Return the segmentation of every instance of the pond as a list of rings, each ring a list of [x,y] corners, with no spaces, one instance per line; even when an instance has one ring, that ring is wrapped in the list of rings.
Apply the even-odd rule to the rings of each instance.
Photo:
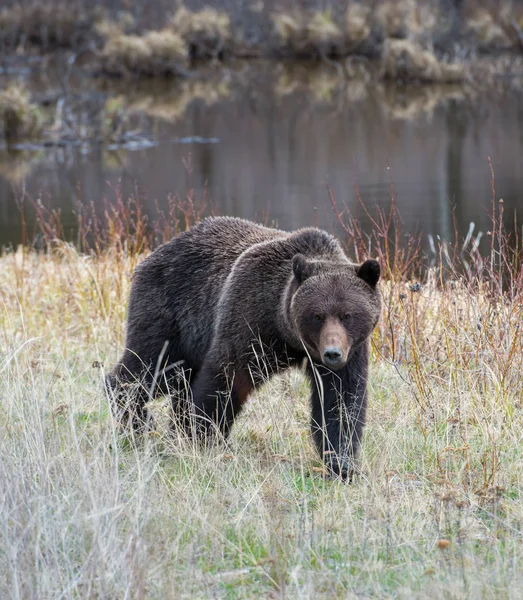
[[[23,196],[29,223],[32,219],[29,199],[57,209],[73,240],[78,202],[91,203],[101,210],[104,202],[114,199],[114,187],[120,182],[124,195],[136,194],[152,217],[172,193],[183,195],[189,185],[201,197],[205,188],[216,213],[267,221],[287,230],[314,224],[336,231],[338,226],[326,188],[331,185],[339,207],[347,207],[369,229],[371,224],[360,202],[373,214],[375,207],[388,208],[393,194],[406,232],[420,232],[449,239],[454,236],[454,219],[461,234],[465,235],[472,221],[480,231],[489,230],[492,198],[489,156],[495,172],[496,198],[503,198],[508,228],[523,208],[523,104],[518,93],[501,89],[480,95],[473,90],[457,86],[400,87],[382,84],[364,75],[346,79],[333,66],[289,68],[272,62],[246,66],[241,65],[180,83],[148,82],[138,84],[84,78],[71,82],[66,103],[80,103],[78,131],[95,115],[97,105],[109,100],[120,107],[135,135],[125,143],[64,142],[57,145],[22,145],[14,149],[0,148],[0,245],[16,245],[22,240],[19,201]],[[48,74],[28,75],[26,83],[37,97],[59,92],[60,86]]]

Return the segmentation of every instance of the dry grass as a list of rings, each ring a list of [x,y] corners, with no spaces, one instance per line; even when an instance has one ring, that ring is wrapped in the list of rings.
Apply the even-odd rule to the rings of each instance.
[[[410,39],[417,39],[424,38],[431,41],[435,33],[443,31],[448,24],[445,18],[445,14],[441,12],[438,3],[432,2],[418,2],[414,0],[404,0],[400,1],[386,0],[378,3],[374,16],[376,24],[383,31],[385,38]]]
[[[43,119],[39,107],[35,104],[31,102],[30,94],[24,86],[16,84],[12,84],[4,90],[0,92],[0,138],[3,137],[8,144],[23,140],[40,136],[42,132]]]
[[[171,25],[174,31],[182,37],[188,45],[190,53],[193,58],[215,58],[222,55],[232,40],[230,19],[228,15],[211,7],[207,7],[197,12],[192,12],[182,5],[171,19]]]
[[[296,9],[292,12],[279,11],[273,14],[272,18],[280,55],[314,59],[341,59],[353,54],[360,54],[379,59],[382,67],[381,71],[382,77],[409,82],[448,82],[463,79],[465,70],[464,65],[443,63],[430,49],[437,34],[441,37],[448,26],[435,6],[430,3],[419,3],[414,0],[405,0],[401,2],[380,2],[375,6],[371,3],[349,3],[340,26],[330,10],[310,12]]]
[[[181,37],[172,31],[167,29],[160,31],[150,31],[143,35],[128,35],[121,33],[116,33],[108,39],[102,52],[101,66],[104,71],[112,75],[125,76],[133,75],[150,77],[155,76],[166,76],[179,75],[187,65],[187,49],[185,43]]]
[[[503,13],[502,18],[498,19],[492,13],[485,9],[480,8],[472,13],[468,19],[466,24],[467,30],[476,40],[480,48],[484,50],[493,49],[507,49],[513,46],[513,42],[507,32],[507,30],[510,26],[511,17]]]
[[[316,58],[329,58],[341,56],[345,53],[345,42],[342,29],[336,24],[332,15],[329,11],[317,11],[310,14],[296,9],[294,13],[278,12],[271,15],[276,35],[281,45],[279,49],[280,53],[299,57]]]
[[[83,43],[93,37],[95,20],[97,16],[97,11],[89,10],[71,2],[52,1],[29,4],[15,4],[0,11],[0,43],[10,48],[19,48],[27,45],[34,45],[46,50],[58,47],[77,48]]]
[[[385,42],[382,59],[382,72],[383,78],[398,81],[418,81],[424,83],[447,83],[463,81],[465,75],[465,70],[462,64],[450,64],[442,62],[431,52],[425,49],[419,44],[406,40],[396,40],[390,39]]]
[[[34,52],[35,47],[44,52],[64,47],[82,55],[83,67],[91,59],[101,58],[101,68],[118,75],[154,76],[177,75],[187,66],[187,57],[204,60],[237,56],[245,58],[283,56],[289,59],[340,60],[352,55],[364,56],[385,63],[384,77],[398,77],[405,81],[454,81],[457,77],[457,67],[441,63],[440,58],[457,60],[470,72],[470,63],[477,64],[479,52],[493,59],[492,69],[501,69],[501,63],[494,60],[496,56],[511,57],[523,48],[523,10],[520,3],[465,0],[459,8],[452,9],[451,3],[440,0],[368,0],[324,3],[321,9],[312,5],[275,6],[262,3],[235,6],[214,4],[192,11],[183,3],[176,3],[176,13],[173,6],[162,5],[154,10],[134,10],[125,2],[123,10],[111,13],[84,0],[72,4],[61,0],[35,0],[20,6],[16,4],[0,10],[0,49],[8,53]],[[395,62],[402,62],[398,76]],[[517,66],[512,66],[511,75],[517,73]],[[396,52],[402,53],[399,59],[394,56]]]
[[[310,58],[342,58],[351,54],[363,53],[378,58],[384,50],[384,41],[400,39],[415,41],[431,42],[442,23],[437,7],[430,3],[420,3],[412,0],[378,2],[348,3],[341,26],[330,10],[311,12],[296,9],[292,12],[280,11],[272,15],[275,32],[281,44],[280,50],[283,54],[303,56]]]
[[[370,412],[363,447],[361,476],[351,487],[324,479],[308,433],[307,386],[299,372],[271,381],[254,398],[236,426],[229,447],[203,451],[167,436],[164,427],[136,446],[120,438],[109,413],[101,378],[121,352],[130,275],[149,250],[140,210],[126,213],[123,204],[90,231],[104,242],[91,255],[81,255],[69,245],[54,241],[46,254],[21,249],[0,258],[0,420],[0,596],[23,598],[125,597],[140,598],[218,597],[222,598],[285,597],[517,598],[523,582],[522,505],[523,478],[522,403],[523,335],[521,325],[523,298],[520,255],[511,252],[498,210],[484,252],[475,231],[455,245],[441,244],[435,264],[419,288],[407,277],[420,268],[420,255],[414,240],[400,252],[394,214],[378,216],[371,242],[385,269],[383,317],[374,337],[370,387]],[[362,256],[369,241],[332,200],[352,256]],[[56,221],[40,221],[48,242],[61,235]],[[192,199],[185,206],[187,220],[198,219]],[[158,400],[154,411],[163,415],[166,403]],[[164,230],[164,240],[182,225]]]
[[[121,34],[128,34],[135,33],[137,29],[136,21],[133,15],[128,11],[120,11],[117,19],[99,19],[95,24],[95,30],[102,40],[106,40],[113,37],[116,37]]]
[[[305,30],[306,39],[313,47],[318,49],[319,53],[328,56],[338,53],[336,51],[343,42],[343,38],[341,30],[335,22],[331,13],[327,11],[313,13],[306,25]]]
[[[346,13],[345,22],[347,41],[350,49],[354,49],[370,37],[372,26],[370,21],[371,11],[370,7],[356,3],[351,3],[347,9]]]

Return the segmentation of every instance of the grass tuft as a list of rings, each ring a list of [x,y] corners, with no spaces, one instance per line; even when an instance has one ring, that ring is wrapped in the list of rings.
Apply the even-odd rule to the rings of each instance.
[[[20,85],[14,84],[0,92],[0,136],[4,137],[8,145],[15,142],[37,137],[42,133],[42,127],[43,121],[39,106],[31,102],[30,94],[26,88]]]
[[[424,83],[443,83],[460,82],[465,78],[464,66],[460,64],[450,64],[442,62],[431,52],[423,48],[420,44],[407,40],[390,39],[385,41],[382,58],[382,72],[383,78],[398,81],[418,81]]]
[[[400,39],[416,39],[423,36],[426,39],[431,39],[437,27],[442,25],[442,20],[439,12],[437,3],[426,2],[424,3],[416,2],[416,0],[386,0],[377,4],[375,15],[376,24],[380,27],[384,34],[385,38]]]
[[[351,3],[347,9],[345,17],[345,25],[348,45],[352,48],[356,48],[368,39],[371,33],[372,24],[371,21],[371,12],[370,7],[356,3]]]
[[[171,18],[171,25],[174,31],[183,38],[188,45],[191,56],[196,59],[209,58],[215,58],[221,56],[226,50],[232,39],[230,18],[225,12],[219,11],[211,7],[206,7],[197,12],[192,12],[182,5]]]
[[[306,36],[310,44],[319,49],[320,53],[326,56],[332,55],[336,48],[342,46],[342,31],[335,22],[330,11],[319,11],[312,14],[306,26]]]
[[[505,19],[508,15],[502,13],[497,19],[488,9],[480,8],[471,14],[466,23],[467,31],[476,40],[480,50],[498,50],[509,49],[514,46],[514,36],[509,36],[507,32],[512,29],[512,33],[514,33],[511,22],[513,17],[511,15],[507,20],[508,22],[504,23]]]
[[[155,76],[167,76],[180,75],[187,64],[187,49],[182,37],[167,29],[160,31],[150,31],[143,35],[128,35],[118,32],[108,39],[102,52],[102,67],[104,71],[112,75],[125,76],[133,75],[150,77]]]
[[[0,43],[11,49],[20,48],[27,44],[39,47],[45,50],[49,50],[62,47],[77,48],[88,40],[92,39],[97,12],[75,3],[71,7],[71,3],[62,1],[50,1],[25,4],[15,4],[0,11]]]
[[[272,18],[275,33],[280,44],[279,50],[281,54],[302,57],[306,57],[315,59],[320,58],[324,59],[341,56],[345,53],[345,42],[343,32],[335,22],[330,11],[317,11],[309,14],[304,11],[295,10],[292,14],[281,12],[273,13]]]

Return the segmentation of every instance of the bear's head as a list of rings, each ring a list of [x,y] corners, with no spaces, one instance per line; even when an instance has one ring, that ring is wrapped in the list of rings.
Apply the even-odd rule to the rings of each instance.
[[[359,266],[346,262],[335,262],[309,259],[298,253],[293,259],[292,264],[295,291],[292,297],[290,308],[290,316],[297,336],[314,361],[322,363],[334,371],[343,368],[357,347],[368,339],[377,324],[380,312],[381,300],[377,285],[380,275],[379,262],[369,259]]]

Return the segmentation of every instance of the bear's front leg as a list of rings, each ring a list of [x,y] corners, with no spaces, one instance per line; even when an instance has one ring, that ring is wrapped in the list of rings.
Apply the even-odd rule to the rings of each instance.
[[[345,367],[337,371],[332,371],[321,365],[315,365],[315,371],[309,367],[309,373],[312,389],[312,412],[311,429],[317,448],[327,467],[332,474],[350,482],[354,474],[359,446],[361,442],[366,413],[366,388],[368,364],[368,347],[364,343],[355,353]]]
[[[192,407],[193,411],[191,427],[187,432],[191,438],[195,434],[198,439],[202,440],[211,439],[217,431],[225,438],[227,438],[235,418],[241,411],[244,403],[254,387],[248,369],[219,366],[206,362],[202,367],[192,387]]]

